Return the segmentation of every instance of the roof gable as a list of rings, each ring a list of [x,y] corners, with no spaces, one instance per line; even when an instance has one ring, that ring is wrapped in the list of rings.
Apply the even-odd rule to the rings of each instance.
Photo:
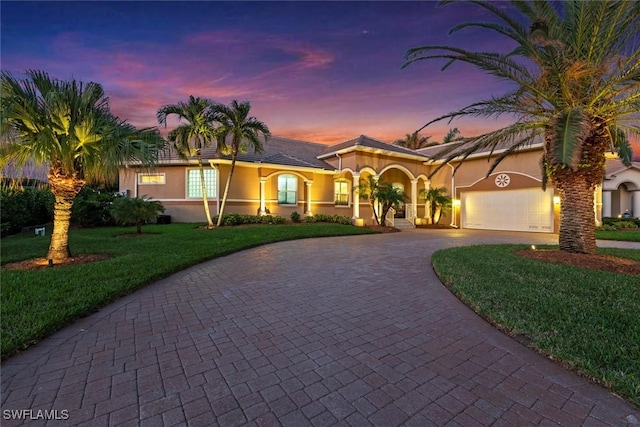
[[[336,144],[327,147],[318,154],[319,159],[330,157],[336,154],[354,150],[361,148],[386,151],[388,152],[418,157],[426,157],[417,151],[371,138],[365,135],[360,135],[359,137]]]

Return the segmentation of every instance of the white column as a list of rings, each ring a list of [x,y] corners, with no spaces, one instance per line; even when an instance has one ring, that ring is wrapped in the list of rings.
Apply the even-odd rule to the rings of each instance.
[[[429,206],[429,202],[426,201],[426,198],[425,199],[425,203],[424,207],[425,211],[424,217],[426,218],[430,218]],[[430,180],[426,180],[424,184],[425,186],[424,191],[425,189],[425,197],[426,197],[426,193],[430,190]]]
[[[312,216],[313,215],[311,207],[311,190],[313,182],[314,181],[307,181],[306,183],[305,181],[307,192],[307,200],[306,204],[307,206],[307,210],[305,214],[308,216]]]
[[[409,182],[411,182],[411,200],[412,218],[416,219],[417,215],[417,204],[418,198],[417,193],[418,195],[417,186],[418,181],[417,179],[413,179]]]
[[[635,218],[640,218],[640,190],[636,190],[632,192],[632,216]]]
[[[360,201],[358,189],[359,185],[360,173],[355,173],[357,174],[353,174],[352,199],[353,218],[356,219],[360,217]]]
[[[266,215],[265,193],[265,186],[267,179],[261,177],[260,180],[260,215]]]
[[[611,217],[611,191],[607,191],[603,190],[602,193],[602,217]]]

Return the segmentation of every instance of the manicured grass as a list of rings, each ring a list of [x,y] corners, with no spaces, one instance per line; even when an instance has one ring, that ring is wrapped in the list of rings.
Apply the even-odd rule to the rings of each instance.
[[[599,239],[608,240],[627,241],[640,242],[640,227],[636,230],[610,231],[596,231],[596,238]]]
[[[72,230],[70,234],[70,247],[74,255],[87,254],[111,254],[112,258],[102,261],[74,266],[50,268],[30,271],[2,270],[2,286],[0,292],[1,340],[1,353],[4,358],[32,344],[76,319],[87,315],[114,300],[156,280],[203,261],[264,244],[293,239],[372,233],[366,229],[350,226],[323,223],[303,225],[272,225],[225,227],[213,230],[202,230],[192,224],[152,225],[143,227],[144,235],[140,237],[125,237],[120,235],[135,232],[135,228],[111,228]],[[2,239],[0,262],[6,263],[45,256],[49,242],[49,237],[35,236],[33,232]]]
[[[595,379],[636,405],[640,404],[640,278],[635,276],[581,269],[569,266],[535,261],[516,256],[513,252],[528,247],[512,245],[482,245],[441,250],[435,253],[432,260],[435,269],[443,282],[463,301],[483,317],[515,337],[526,337],[534,347],[560,361],[568,367]],[[618,249],[601,249],[599,252],[640,261],[640,250]]]

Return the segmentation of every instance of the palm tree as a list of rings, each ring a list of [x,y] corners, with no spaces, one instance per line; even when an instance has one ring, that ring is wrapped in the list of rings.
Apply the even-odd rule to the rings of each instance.
[[[165,208],[161,203],[146,196],[132,198],[128,197],[118,197],[113,203],[110,208],[110,213],[117,222],[123,225],[136,225],[137,234],[142,234],[142,225],[147,223],[156,219],[158,214],[164,212]]]
[[[456,127],[454,128],[450,128],[448,132],[444,137],[443,140],[443,144],[447,144],[448,143],[460,140],[463,138],[460,134],[460,130]]]
[[[451,197],[446,195],[447,189],[446,187],[435,187],[427,190],[422,190],[421,194],[424,200],[429,203],[431,224],[438,224],[443,215],[444,215],[451,206],[452,201]],[[437,221],[435,219],[435,215],[439,208],[440,210]]]
[[[430,136],[425,136],[421,135],[417,132],[410,134],[406,134],[405,138],[396,140],[393,144],[413,150],[415,150],[427,147],[431,145],[436,145],[428,140],[432,137]]]
[[[157,119],[159,124],[167,126],[167,118],[171,115],[176,115],[179,121],[183,120],[187,121],[168,133],[169,140],[180,157],[185,160],[189,157],[196,157],[199,170],[202,197],[208,228],[214,227],[210,212],[202,156],[202,150],[210,145],[217,135],[213,111],[214,102],[208,99],[197,97],[191,95],[188,102],[182,102],[162,106],[157,112]]]
[[[445,69],[456,61],[467,63],[511,83],[512,90],[504,95],[480,101],[430,121],[426,126],[437,121],[465,116],[495,117],[504,114],[517,118],[513,124],[475,137],[466,138],[463,147],[457,144],[439,153],[438,157],[448,162],[456,158],[462,161],[478,150],[505,149],[494,161],[487,175],[507,156],[538,141],[543,141],[543,187],[547,177],[551,179],[561,198],[559,245],[561,250],[577,253],[595,253],[594,190],[603,181],[606,150],[616,151],[626,164],[631,162],[628,140],[619,137],[620,132],[639,135],[638,116],[640,109],[640,52],[637,35],[640,31],[640,2],[611,0],[595,1],[570,0],[563,2],[538,1],[532,2],[512,1],[509,9],[491,2],[477,1],[472,2],[496,16],[500,22],[480,22],[462,23],[452,28],[452,33],[470,26],[492,31],[509,38],[517,45],[510,53],[473,52],[457,47],[432,45],[409,49],[404,67],[421,60],[446,59]]]
[[[227,198],[238,154],[245,153],[250,146],[256,154],[263,152],[263,144],[260,138],[261,134],[266,142],[271,135],[268,127],[262,122],[253,117],[248,116],[251,108],[250,103],[246,101],[239,103],[234,99],[229,106],[218,104],[214,107],[215,111],[215,119],[220,125],[218,137],[218,145],[223,153],[230,153],[231,157],[231,166],[222,199],[217,223],[217,227],[221,225]],[[230,137],[230,141],[226,140]]]
[[[71,257],[68,242],[68,234],[72,207],[75,197],[86,184],[113,182],[117,179],[118,167],[123,163],[135,161],[151,165],[157,160],[158,151],[164,147],[164,142],[156,129],[149,128],[138,130],[111,114],[102,86],[93,82],[63,81],[51,78],[46,72],[29,70],[24,79],[18,79],[3,71],[1,77],[1,89],[2,95],[0,107],[2,144],[0,148],[0,166],[3,167],[10,162],[19,167],[32,160],[40,165],[47,164],[49,168],[47,177],[55,200],[53,232],[47,256],[50,262],[59,262]]]
[[[361,199],[366,199],[371,207],[375,220],[378,225],[384,225],[386,216],[390,208],[395,206],[399,206],[405,199],[403,192],[399,188],[395,187],[391,184],[378,179],[372,175],[368,175],[366,179],[361,178],[357,190]]]

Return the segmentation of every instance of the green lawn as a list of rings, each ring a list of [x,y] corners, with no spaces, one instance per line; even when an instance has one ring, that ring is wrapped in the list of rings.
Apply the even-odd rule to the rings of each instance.
[[[367,229],[344,225],[322,223],[299,225],[268,225],[218,228],[214,230],[201,230],[192,224],[154,225],[142,227],[146,234],[141,237],[126,237],[118,235],[134,232],[135,228],[105,228],[72,230],[70,234],[70,247],[73,254],[110,254],[113,258],[88,264],[29,271],[2,270],[2,286],[0,290],[1,352],[3,359],[61,328],[74,320],[92,313],[104,305],[149,283],[200,262],[252,247],[280,241],[305,238],[371,233]],[[36,236],[31,232],[2,239],[0,263],[5,263],[46,256],[51,229],[47,229],[47,237]]]
[[[629,241],[640,242],[640,227],[636,230],[609,231],[596,231],[596,238],[606,240]]]
[[[607,272],[585,270],[569,266],[540,262],[519,257],[512,252],[527,246],[503,245],[482,245],[441,250],[435,253],[432,260],[435,269],[443,282],[463,301],[483,317],[513,336],[523,337],[542,353],[551,355],[570,368],[593,378],[640,407],[640,281],[640,277]],[[640,261],[640,250],[618,249],[600,249],[599,252]]]

